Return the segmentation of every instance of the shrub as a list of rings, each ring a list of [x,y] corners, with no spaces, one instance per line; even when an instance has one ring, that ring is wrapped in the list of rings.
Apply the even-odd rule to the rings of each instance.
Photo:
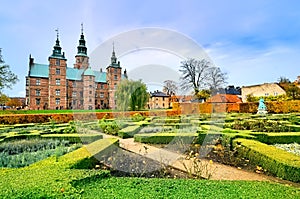
[[[300,182],[300,157],[296,155],[277,148],[273,146],[269,146],[260,142],[253,140],[248,140],[239,138],[239,139],[234,140],[234,144],[237,148],[239,156],[247,158],[253,163],[261,166],[269,172],[281,178],[295,182]]]
[[[168,144],[173,141],[183,140],[184,142],[188,141],[191,144],[198,135],[197,133],[148,133],[146,134],[138,134],[134,135],[134,141],[138,142],[156,144]]]
[[[100,121],[99,119],[99,125],[103,132],[107,134],[116,135],[118,134],[119,128],[118,123],[117,125],[116,121],[112,120],[114,121],[106,121],[105,119],[101,119]]]
[[[139,113],[136,113],[131,116],[132,121],[137,122],[142,121],[146,118],[144,117]]]
[[[260,141],[261,142],[268,144],[277,144],[275,143],[282,144],[287,144],[297,142],[295,143],[300,143],[300,133],[296,132],[288,132],[284,133],[271,133],[255,134],[256,139]]]
[[[123,129],[118,132],[118,136],[122,138],[132,138],[134,135],[135,134],[139,132],[141,128],[140,126],[129,126]]]

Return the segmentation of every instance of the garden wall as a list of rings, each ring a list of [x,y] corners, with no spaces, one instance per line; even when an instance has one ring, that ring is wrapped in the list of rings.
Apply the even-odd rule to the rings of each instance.
[[[61,123],[66,123],[73,120],[87,121],[99,119],[104,118],[102,117],[108,118],[112,118],[129,117],[136,113],[139,113],[144,116],[171,116],[180,115],[180,110],[176,110],[172,109],[174,110],[169,110],[139,111],[117,112],[97,112],[75,113],[65,113],[43,114],[16,114],[0,115],[0,124],[14,124],[37,123],[44,123],[54,121],[52,122]]]
[[[182,103],[173,103],[173,109],[179,111],[183,114],[205,113],[220,112],[224,112],[253,113],[257,113],[258,103],[258,102],[236,103],[191,103],[186,102]],[[300,112],[300,100],[296,100],[292,101],[272,101],[266,102],[267,109],[268,113],[281,113]]]

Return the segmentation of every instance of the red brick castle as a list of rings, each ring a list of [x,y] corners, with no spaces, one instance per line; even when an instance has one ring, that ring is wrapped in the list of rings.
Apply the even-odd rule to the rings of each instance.
[[[77,49],[77,53],[75,57],[76,62],[73,68],[67,66],[67,61],[60,45],[59,36],[57,30],[57,38],[51,56],[48,57],[49,64],[42,64],[34,63],[34,59],[30,55],[29,60],[29,70],[28,75],[26,78],[26,104],[29,109],[107,109],[105,108],[115,109],[116,105],[114,96],[117,85],[123,78],[127,78],[126,69],[122,75],[122,69],[113,49],[110,65],[106,67],[106,72],[103,72],[101,68],[100,71],[92,70],[89,64],[89,58],[87,55],[87,51],[86,42],[84,38],[83,29],[81,29],[81,33]]]

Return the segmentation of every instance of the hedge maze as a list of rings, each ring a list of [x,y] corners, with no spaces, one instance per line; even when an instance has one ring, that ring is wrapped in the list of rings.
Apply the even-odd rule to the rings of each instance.
[[[163,145],[175,144],[179,142],[199,147],[214,146],[218,145],[231,151],[235,150],[237,157],[248,159],[250,164],[260,166],[270,174],[283,179],[300,183],[300,156],[275,146],[277,144],[300,144],[300,114],[296,113],[288,114],[272,114],[264,115],[235,113],[214,115],[206,114],[159,116],[146,116],[136,113],[130,116],[119,118],[104,117],[98,120],[82,121],[71,120],[63,123],[52,120],[50,122],[17,124],[0,124],[0,159],[2,167],[0,174],[2,179],[9,178],[13,180],[9,184],[0,179],[1,195],[8,196],[17,192],[26,196],[31,197],[28,190],[32,190],[32,183],[26,176],[46,175],[49,180],[51,188],[49,190],[44,182],[38,186],[34,186],[39,194],[43,193],[42,189],[46,189],[45,197],[50,197],[54,192],[54,198],[58,194],[63,195],[70,191],[76,195],[78,190],[74,191],[70,180],[58,180],[60,175],[66,175],[69,179],[81,179],[87,176],[108,175],[103,171],[91,171],[87,172],[79,169],[94,168],[95,157],[100,156],[102,152],[118,145],[118,139],[133,138],[137,142],[154,145],[158,144]],[[25,166],[4,166],[12,164],[3,156],[14,156],[14,161],[21,159],[27,160],[26,151],[32,153],[39,151],[44,154],[35,160],[30,160]],[[103,139],[103,134],[114,135],[115,139]],[[49,171],[56,173],[51,176],[44,172]],[[19,177],[22,172],[25,176]],[[72,169],[74,173],[70,174]]]

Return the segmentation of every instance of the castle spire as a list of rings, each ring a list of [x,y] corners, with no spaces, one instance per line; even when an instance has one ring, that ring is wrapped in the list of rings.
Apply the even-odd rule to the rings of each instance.
[[[79,41],[79,46],[77,48],[77,55],[80,56],[87,56],[87,48],[85,44],[86,44],[86,42],[84,38],[83,29],[83,23],[81,23],[81,33]]]
[[[114,41],[112,45],[113,45],[113,48],[111,60],[111,64],[116,64],[117,63],[117,59],[115,55],[114,45]]]
[[[57,34],[57,37],[55,45],[53,48],[53,51],[51,57],[61,58],[65,58],[64,53],[61,52],[62,47],[61,49],[60,45],[59,36],[59,32],[58,28],[56,29],[55,30]]]

